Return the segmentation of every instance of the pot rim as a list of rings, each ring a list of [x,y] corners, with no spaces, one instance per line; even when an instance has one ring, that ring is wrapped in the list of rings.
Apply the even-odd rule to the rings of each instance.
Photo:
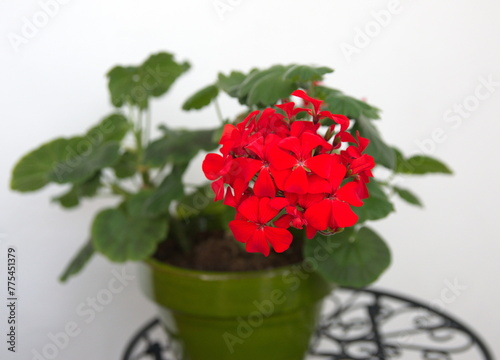
[[[239,279],[262,278],[270,278],[280,276],[291,272],[294,267],[300,266],[303,262],[262,270],[240,271],[215,271],[199,270],[181,267],[173,265],[151,258],[144,260],[145,264],[154,269],[166,273],[170,273],[177,276],[182,276],[188,278],[196,278],[206,280],[218,280]]]

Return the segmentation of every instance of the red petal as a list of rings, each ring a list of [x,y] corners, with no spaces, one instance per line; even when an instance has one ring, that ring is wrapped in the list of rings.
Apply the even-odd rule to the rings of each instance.
[[[206,156],[202,164],[202,169],[207,179],[211,180],[215,180],[221,176],[220,172],[224,165],[224,158],[220,155],[212,153],[206,154]]]
[[[260,159],[264,159],[264,138],[261,136],[255,139],[249,143],[245,148],[249,150],[256,154]]]
[[[320,126],[320,124],[314,124],[313,122],[309,121],[296,121],[292,123],[290,131],[290,136],[299,137],[305,132],[309,132],[316,133],[318,129]]]
[[[328,111],[323,111],[318,114],[322,117],[327,117],[334,121],[335,123],[340,124],[341,130],[342,131],[344,131],[348,129],[350,124],[350,120],[345,115],[337,114],[332,114]]]
[[[262,167],[262,161],[254,159],[248,158],[238,158],[234,160],[238,165],[237,167],[230,170],[232,171],[231,176],[243,179],[247,184],[253,177]]]
[[[236,240],[242,243],[247,243],[251,239],[253,235],[257,230],[257,225],[253,223],[247,221],[237,220],[233,220],[229,222],[229,226]]]
[[[352,210],[348,204],[344,202],[334,200],[332,203],[332,207],[333,217],[337,226],[340,227],[348,227],[357,223],[358,217]],[[330,226],[333,228],[334,226]]]
[[[316,203],[321,201],[325,199],[323,194],[313,194],[309,193],[304,195],[300,195],[299,198],[298,202],[300,206],[306,209],[310,207]]]
[[[358,139],[359,145],[359,149],[361,152],[369,145],[370,141],[369,139],[365,138],[360,136],[359,131],[357,131],[356,134]]]
[[[306,227],[306,235],[308,239],[312,239],[316,235],[317,231],[318,230],[308,224]]]
[[[290,192],[300,194],[304,194],[308,192],[308,181],[307,174],[303,167],[300,166],[293,170],[290,175],[287,179],[285,183],[284,190]]]
[[[258,252],[263,254],[266,256],[268,256],[270,252],[270,248],[268,243],[263,229],[258,229],[251,234],[252,236],[251,237],[246,244],[246,251],[249,252],[254,253]]]
[[[214,192],[215,196],[214,201],[216,201],[221,200],[224,196],[224,185],[223,178],[220,178],[220,179],[216,181],[211,184],[211,187]]]
[[[365,182],[361,181],[357,181],[358,185],[358,192],[359,196],[361,199],[365,199],[369,197],[369,193]]]
[[[234,125],[230,124],[226,124],[223,129],[220,141],[219,143],[222,144],[225,142],[226,142],[233,139],[235,134],[235,131],[239,131],[238,130]]]
[[[284,193],[286,199],[288,200],[289,204],[293,205],[297,204],[298,198],[299,200],[299,196],[300,195],[288,192],[287,192]]]
[[[346,174],[346,168],[344,165],[340,164],[333,164],[331,170],[331,174],[330,172],[329,180],[331,185],[334,190],[338,188],[343,180]]]
[[[350,133],[346,132],[341,132],[337,135],[341,140],[343,142],[357,143],[356,139]]]
[[[374,168],[375,164],[373,157],[369,155],[365,154],[363,154],[360,158],[353,160],[350,167],[353,173],[356,174],[361,173],[359,172],[370,170]]]
[[[259,198],[255,196],[252,196],[247,199],[243,201],[240,205],[237,210],[244,216],[248,219],[253,222],[258,223],[259,202]]]
[[[279,147],[283,149],[291,152],[295,154],[296,158],[297,157],[301,154],[301,144],[298,138],[296,137],[289,137],[282,139],[279,143]]]
[[[290,203],[288,199],[283,197],[272,197],[269,202],[269,206],[270,206],[275,209],[280,211],[281,210],[285,207],[289,205]]]
[[[293,240],[293,236],[288,230],[281,228],[274,228],[268,226],[264,228],[264,233],[266,237],[268,242],[272,245],[273,249],[278,253],[282,253],[288,249]]]
[[[358,183],[354,182],[349,182],[343,186],[337,191],[335,195],[338,199],[346,202],[354,206],[361,206],[364,204],[363,203],[359,196],[359,187]]]
[[[325,199],[311,206],[305,211],[304,215],[309,224],[315,228],[320,231],[326,230],[329,224],[332,210],[332,201]]]
[[[314,173],[328,180],[332,171],[332,166],[339,163],[339,159],[337,155],[331,154],[323,154],[321,155],[313,156],[305,161],[305,166],[309,169]]]
[[[286,181],[289,176],[291,172],[289,169],[285,170],[277,170],[273,168],[272,171],[272,175],[276,184],[277,188],[284,191]]]
[[[287,215],[289,214],[285,215],[284,215],[275,221],[274,221],[273,225],[276,227],[281,228],[289,228],[291,225],[291,223],[294,218],[292,215]]]
[[[308,192],[312,194],[328,193],[332,193],[332,189],[331,185],[327,180],[320,177],[316,175],[313,174],[308,176],[308,182],[309,186],[308,188]]]
[[[346,150],[347,154],[354,158],[362,157],[361,156],[362,154],[356,146],[350,145]]]
[[[317,134],[310,132],[305,132],[300,136],[301,144],[301,155],[306,159],[312,156],[312,150],[319,146],[329,151],[332,147],[332,145],[326,142],[324,138]]]
[[[293,111],[295,104],[294,102],[289,102],[278,105],[275,105],[275,106],[284,111],[289,119],[293,117],[294,116]]]
[[[296,96],[303,99],[306,103],[311,103],[313,106],[315,110],[315,113],[318,113],[321,105],[323,101],[315,99],[309,96],[302,90],[296,90],[290,95]]]
[[[256,181],[253,188],[255,195],[261,197],[274,197],[276,194],[276,190],[273,179],[272,179],[270,174],[268,168],[263,168],[260,172]]]
[[[297,159],[291,155],[277,147],[273,147],[269,152],[268,157],[272,167],[278,170],[282,170],[289,169],[293,167],[297,164]]]
[[[258,216],[258,221],[256,221],[260,224],[264,224],[272,220],[279,212],[280,211],[275,209],[269,205],[270,199],[271,198],[265,197],[259,199]]]
[[[239,204],[234,195],[233,196],[232,188],[229,187],[224,198],[223,204],[229,206],[236,208],[240,205]]]

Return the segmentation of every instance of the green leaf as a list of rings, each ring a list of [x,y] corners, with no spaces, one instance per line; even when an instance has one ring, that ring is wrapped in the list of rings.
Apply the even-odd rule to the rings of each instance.
[[[344,93],[339,90],[321,86],[315,87],[316,96],[325,101],[326,107],[327,110],[335,114],[342,114],[352,119],[358,119],[362,117],[369,119],[380,119],[380,109],[377,108],[365,102],[344,94]]]
[[[84,182],[78,184],[72,185],[77,188],[78,192],[79,197],[92,197],[96,195],[99,189],[102,185],[101,180],[101,171],[98,171],[90,178]]]
[[[120,157],[117,163],[113,167],[116,176],[120,179],[127,178],[132,176],[137,173],[138,167],[138,158],[137,153],[126,150]]]
[[[127,216],[125,212],[119,209],[107,209],[100,212],[94,220],[92,227],[92,243],[95,250],[103,254],[113,261],[118,262],[124,262],[128,260],[136,261],[146,259],[154,253],[158,243],[165,239],[168,231],[168,224],[166,218],[161,218],[153,219]]]
[[[143,216],[156,216],[169,213],[168,212],[171,202],[184,196],[184,186],[182,182],[182,177],[186,169],[188,164],[184,164],[180,165],[174,165],[171,172],[162,182],[155,191],[151,193],[152,194],[143,200],[142,211]]]
[[[397,173],[416,175],[421,175],[433,173],[452,174],[452,172],[445,164],[438,160],[434,158],[428,156],[420,155],[410,157],[409,159],[404,159],[401,157],[398,158],[398,162],[396,170]]]
[[[60,183],[81,183],[93,176],[98,170],[111,165],[118,160],[120,143],[130,128],[130,125],[125,117],[120,114],[112,114],[105,118],[97,125],[88,130],[85,135],[71,138],[59,138],[45,144],[27,154],[15,165],[11,182],[11,188],[22,192],[38,190],[51,182]],[[68,202],[67,198],[62,202]]]
[[[391,256],[389,249],[381,237],[368,227],[363,227],[357,231],[353,228],[345,229],[343,232],[330,236],[317,235],[313,240],[306,241],[305,256],[316,260],[318,264],[318,271],[328,280],[341,286],[358,287],[364,287],[374,282],[387,269],[390,264]],[[319,259],[318,254],[322,254],[326,251],[329,255],[325,260],[323,256]]]
[[[173,130],[163,127],[165,135],[161,138],[149,144],[145,152],[144,159],[144,163],[151,167],[161,167],[167,163],[176,164],[181,164],[188,163],[200,150],[209,151],[216,149],[218,145],[214,138],[214,134],[219,129],[189,130]]]
[[[66,149],[70,140],[61,138],[52,141],[43,145],[22,157],[14,167],[11,180],[11,189],[23,192],[38,190],[48,184],[51,180],[49,176],[57,165],[65,160]]]
[[[369,197],[363,200],[364,205],[360,207],[353,207],[354,212],[358,215],[359,219],[358,220],[359,223],[363,223],[369,220],[378,220],[384,218],[394,211],[394,207],[392,203],[388,197],[375,180],[370,181],[367,185],[369,193]]]
[[[66,208],[72,208],[78,206],[80,202],[77,189],[76,190],[74,186],[72,186],[69,191],[59,196],[53,198],[52,201],[57,202],[63,207]]]
[[[246,75],[240,72],[236,71],[232,71],[229,75],[229,77],[219,72],[218,77],[217,86],[222,90],[232,97],[238,97],[239,86],[240,86],[242,82],[246,79]]]
[[[120,144],[114,141],[102,144],[101,146],[92,146],[86,138],[71,138],[68,144],[61,156],[60,161],[54,164],[47,174],[47,178],[51,181],[57,183],[81,183],[93,176],[99,170],[114,165],[119,159],[119,155]]]
[[[91,128],[84,137],[89,140],[92,144],[97,145],[112,141],[120,142],[131,128],[131,124],[124,116],[120,114],[115,113],[110,115],[105,118],[97,125]]]
[[[188,98],[184,103],[182,107],[183,110],[187,110],[200,109],[210,104],[212,100],[218,96],[219,91],[217,85],[210,85],[200,90]]]
[[[334,70],[330,68],[326,67],[317,67],[305,65],[291,65],[286,71],[283,76],[284,79],[292,81],[296,83],[304,83],[306,84],[310,82],[322,80],[324,75],[328,73],[332,73]]]
[[[142,65],[125,67],[121,66],[116,66],[108,72],[108,86],[111,96],[111,101],[114,106],[120,107],[127,103],[137,106],[141,109],[147,108],[149,104],[149,98],[154,97],[158,97],[166,93],[177,78],[191,67],[187,62],[181,63],[176,62],[172,54],[163,52],[151,55]]]
[[[137,193],[130,196],[125,202],[125,207],[128,215],[135,217],[156,217],[160,214],[156,213],[150,213],[147,207],[147,203],[154,192],[154,190],[151,190],[142,190]]]
[[[413,205],[423,207],[423,205],[419,198],[409,190],[394,186],[393,189],[395,192],[400,198]]]
[[[322,80],[324,75],[333,71],[333,70],[327,67],[317,67],[313,66],[292,64],[287,66],[281,65],[275,65],[265,69],[253,69],[246,75],[240,72],[233,72],[228,76],[219,73],[217,86],[231,96],[238,98],[240,103],[251,107],[257,106],[262,108],[273,105],[279,100],[288,98],[293,91],[299,88],[308,88],[312,82]]]
[[[78,206],[82,197],[90,197],[94,196],[102,185],[100,181],[101,173],[99,170],[94,176],[82,183],[77,184],[73,184],[71,188],[67,192],[62,195],[53,198],[52,201],[58,202],[62,206],[65,208],[72,208]]]
[[[107,73],[108,80],[108,88],[110,92],[112,104],[116,107],[120,107],[129,102],[143,108],[147,107],[148,102],[143,89],[140,84],[140,79],[137,67],[128,67],[116,66]]]
[[[159,52],[161,53],[151,55],[140,67],[140,75],[144,86],[152,96],[157,97],[161,96],[166,93],[176,80],[185,72],[190,69],[190,64],[187,62],[180,63],[175,61],[172,54],[164,52]]]
[[[94,249],[91,241],[88,241],[78,252],[75,256],[70,262],[65,269],[61,275],[59,279],[62,282],[66,282],[70,277],[75,275],[81,271],[82,269],[88,262],[94,254]]]
[[[353,131],[359,130],[361,136],[369,139],[370,142],[365,152],[372,156],[373,156],[376,163],[384,166],[390,169],[396,169],[396,155],[393,148],[389,147],[382,139],[378,131],[372,121],[367,119],[363,117],[359,117],[361,118],[357,119],[353,128]]]
[[[270,106],[276,103],[279,99],[288,98],[293,91],[296,90],[296,86],[291,80],[287,80],[283,77],[288,67],[280,65],[275,65],[268,69],[260,71],[255,71],[250,73],[240,87],[238,94],[240,102],[245,104],[248,106],[254,106],[254,105],[262,107]]]

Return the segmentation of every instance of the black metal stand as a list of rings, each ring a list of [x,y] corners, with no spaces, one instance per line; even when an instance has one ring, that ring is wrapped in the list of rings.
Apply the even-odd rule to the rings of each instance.
[[[372,360],[399,359],[452,360],[456,359],[473,360],[477,359],[494,360],[485,344],[474,332],[452,317],[410,298],[383,291],[368,289],[353,289],[341,288],[335,290],[326,301],[324,312],[312,341],[307,360]],[[178,360],[173,353],[167,334],[163,330],[158,319],[154,319],[144,326],[128,344],[123,360]]]

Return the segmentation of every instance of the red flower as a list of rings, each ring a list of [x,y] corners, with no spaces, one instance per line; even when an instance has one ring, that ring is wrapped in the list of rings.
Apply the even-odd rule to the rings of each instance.
[[[312,238],[318,230],[310,225],[304,215],[304,210],[316,203],[320,201],[324,198],[324,194],[312,194],[300,195],[292,193],[285,193],[285,199],[287,200],[287,204],[285,208],[287,214],[274,221],[274,225],[278,227],[287,228],[291,226],[298,229],[303,229],[304,225],[306,228],[306,234],[308,238]]]
[[[366,185],[372,175],[371,170],[375,165],[372,157],[362,153],[368,144],[368,140],[348,133],[350,122],[347,117],[320,110],[322,101],[310,97],[301,89],[292,94],[303,99],[306,104],[312,104],[312,109],[303,109],[290,102],[275,106],[282,111],[271,108],[250,113],[244,120],[236,125],[225,125],[220,142],[222,155],[208,154],[203,163],[203,171],[212,184],[216,200],[224,199],[224,204],[237,208],[236,218],[228,224],[236,240],[246,244],[247,252],[259,252],[268,257],[272,247],[278,253],[288,249],[293,238],[288,228],[304,229],[308,238],[314,237],[318,231],[331,234],[341,228],[354,225],[358,219],[350,206],[361,206],[363,198],[368,196]],[[334,122],[323,136],[319,131],[321,125],[320,120],[328,118]],[[298,112],[306,112],[313,121],[295,120]]]
[[[348,146],[346,150],[341,152],[343,163],[347,166],[349,175],[355,179],[359,186],[358,191],[361,199],[367,198],[369,195],[366,185],[370,180],[373,175],[371,171],[374,168],[375,164],[373,157],[367,154],[362,153],[369,144],[369,140],[360,136],[358,131],[356,134],[356,138],[348,133],[343,133],[341,137],[343,141],[356,144]]]
[[[278,143],[278,147],[273,148],[269,154],[271,165],[277,186],[284,191],[300,194],[305,194],[310,191],[325,192],[323,186],[327,184],[320,179],[312,175],[321,175],[329,154],[325,154],[314,156],[313,152],[317,149],[324,152],[329,150],[333,147],[317,134],[305,129],[302,121],[297,121],[292,124],[291,134],[295,132],[299,129],[303,131],[300,136],[290,136],[282,140]],[[315,182],[316,187],[310,187],[311,180]]]
[[[324,102],[321,100],[315,99],[309,96],[302,90],[297,90],[291,93],[291,95],[296,96],[303,99],[305,101],[306,105],[310,103],[310,104],[314,105],[313,106],[314,113],[312,114],[314,118],[318,113],[319,115],[321,104]]]
[[[292,234],[286,229],[269,226],[269,222],[277,216],[280,210],[270,206],[270,198],[252,196],[245,200],[239,205],[237,219],[230,222],[229,226],[233,233],[236,240],[246,244],[246,250],[249,252],[259,252],[268,257],[271,246],[276,252],[281,253],[288,249],[293,239]]]
[[[266,138],[260,137],[250,143],[246,148],[248,150],[252,152],[258,159],[253,160],[259,167],[253,188],[254,194],[260,197],[274,197],[276,194],[276,188],[271,173],[269,158],[269,154],[281,139],[281,138],[274,134],[269,134]]]
[[[308,112],[308,109],[297,107],[295,107],[295,103],[293,102],[289,102],[278,105],[274,105],[284,111],[287,116],[288,120],[293,120],[298,113],[303,112],[303,111]]]
[[[269,108],[263,110],[256,123],[256,129],[261,135],[266,136],[270,134],[275,134],[282,138],[288,136],[289,132],[289,128],[287,122],[285,122],[283,115],[276,112],[275,109]]]
[[[332,158],[330,166],[330,172],[329,179],[331,187],[324,199],[312,205],[305,211],[304,216],[308,223],[319,231],[335,232],[339,228],[349,227],[355,224],[358,219],[357,215],[351,210],[350,205],[359,206],[363,204],[359,196],[358,189],[358,184],[355,182],[350,182],[342,186],[340,186],[346,174],[346,170],[345,166],[339,163],[341,159],[335,160]]]

